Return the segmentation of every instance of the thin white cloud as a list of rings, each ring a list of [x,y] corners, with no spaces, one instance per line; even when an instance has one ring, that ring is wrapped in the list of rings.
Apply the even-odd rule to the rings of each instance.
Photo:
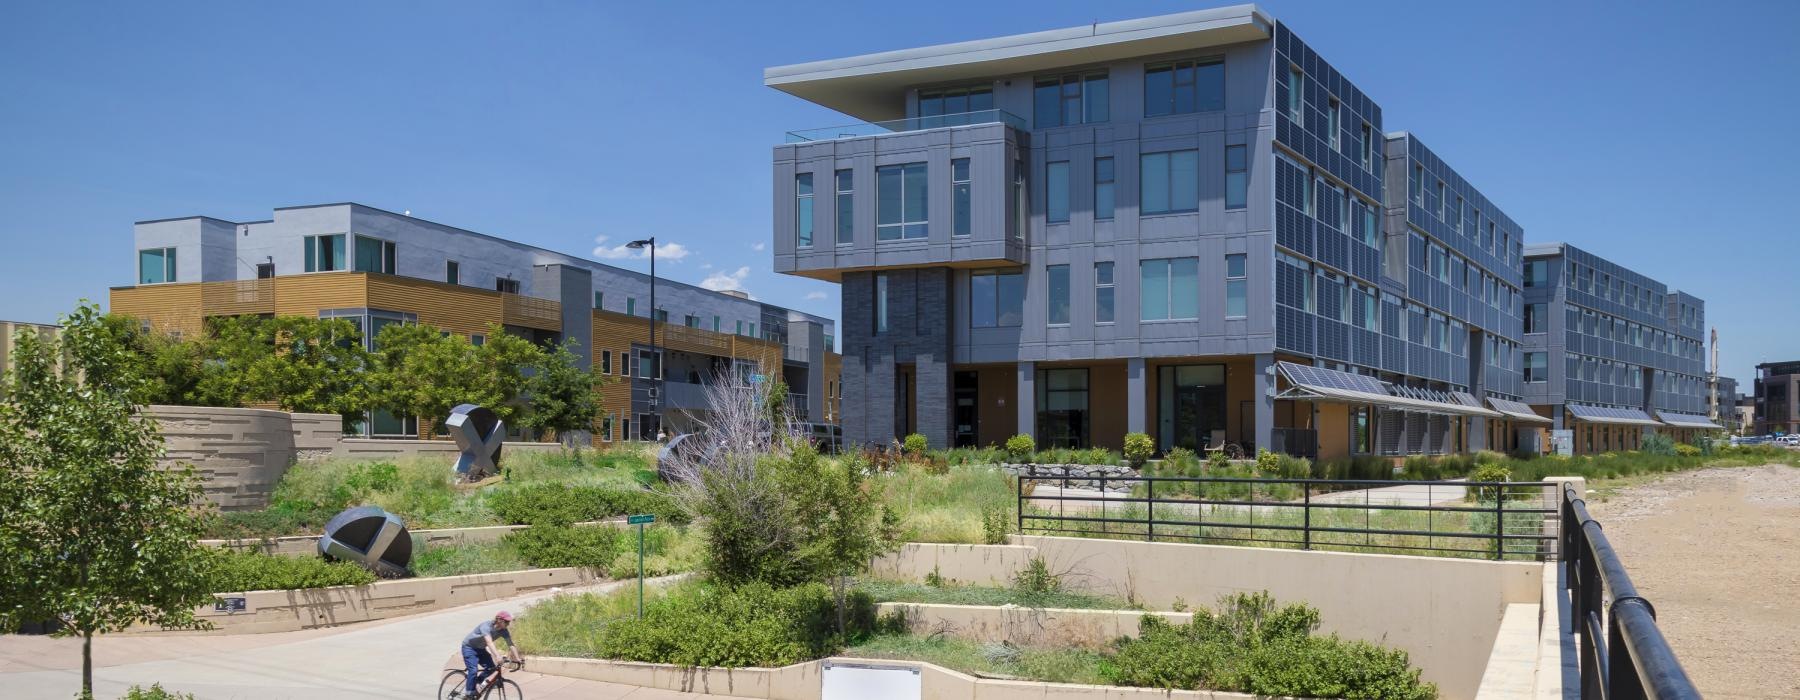
[[[595,238],[596,246],[592,253],[594,257],[605,260],[646,259],[650,258],[650,251],[646,249],[634,250],[623,244],[608,247],[609,236],[601,235]],[[672,261],[680,261],[692,252],[680,243],[659,243],[655,247],[657,260]]]
[[[709,262],[700,264],[700,268],[704,270],[713,269],[713,264]]]
[[[758,242],[751,245],[752,249],[759,252],[766,250],[766,242]]]
[[[730,273],[720,271],[714,272],[699,283],[703,288],[715,291],[725,291],[729,290],[744,291],[743,284],[751,271],[747,266],[743,266]]]
[[[804,299],[809,301],[816,300],[822,300],[826,299],[828,295],[826,293],[819,291],[814,291],[805,295]]]

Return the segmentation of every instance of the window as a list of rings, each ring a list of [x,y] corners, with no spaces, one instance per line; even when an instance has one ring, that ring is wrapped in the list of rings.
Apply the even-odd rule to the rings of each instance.
[[[519,293],[519,281],[508,278],[496,278],[496,290],[503,293],[508,293],[515,294]]]
[[[1524,287],[1529,288],[1547,285],[1547,260],[1535,260],[1525,263]]]
[[[989,271],[971,273],[971,326],[978,328],[1003,327],[1021,326],[1024,294],[1024,274],[1017,272],[1000,272]]]
[[[992,87],[982,86],[928,90],[920,90],[918,98],[918,114],[922,119],[921,128],[935,128],[939,126],[951,126],[969,123],[967,117],[960,119],[948,115],[966,115],[971,112],[993,110]]]
[[[1374,171],[1374,155],[1375,147],[1373,131],[1371,125],[1364,123],[1361,127],[1360,162],[1365,170]]]
[[[1165,63],[1151,64],[1144,69],[1145,117],[1224,110],[1224,63],[1218,59],[1189,59]]]
[[[1247,313],[1247,266],[1245,254],[1227,254],[1226,259],[1225,291],[1226,301],[1226,317],[1231,318],[1245,317]]]
[[[1041,444],[1057,448],[1081,448],[1087,445],[1089,421],[1088,391],[1089,373],[1087,369],[1046,369],[1037,371],[1036,394],[1038,437]]]
[[[1140,320],[1148,321],[1159,320],[1197,319],[1198,313],[1197,258],[1152,259],[1140,261]]]
[[[635,298],[628,297],[626,307],[626,314],[635,316]]]
[[[1109,261],[1095,263],[1095,295],[1096,323],[1114,323],[1114,311],[1115,288],[1114,283],[1114,263]]]
[[[970,236],[972,232],[971,219],[971,185],[970,162],[968,158],[952,159],[953,211],[953,236]]]
[[[853,175],[851,170],[836,170],[835,177],[836,196],[835,207],[836,245],[846,245],[853,243],[854,233],[854,216]]]
[[[877,240],[884,241],[927,238],[928,234],[928,205],[927,164],[921,163],[877,167],[878,202],[878,216]]]
[[[1379,205],[1364,202],[1360,204],[1363,220],[1363,239],[1365,244],[1378,250],[1382,249],[1382,236],[1379,228],[1377,214]]]
[[[139,284],[152,284],[177,281],[176,263],[177,259],[175,247],[140,250]]]
[[[1525,304],[1525,317],[1524,321],[1525,333],[1542,333],[1547,331],[1547,304],[1543,303]]]
[[[1288,78],[1288,103],[1287,108],[1290,119],[1303,125],[1304,121],[1302,112],[1303,98],[1303,74],[1298,67],[1290,66]]]
[[[699,316],[689,314],[684,316],[684,326],[692,328],[701,328],[701,320]]]
[[[471,345],[478,347],[485,345],[485,334],[471,334],[470,339]]]
[[[1225,148],[1225,209],[1241,209],[1246,207],[1247,193],[1247,145],[1230,145]]]
[[[1373,432],[1371,424],[1371,417],[1372,409],[1368,406],[1355,406],[1350,409],[1350,429],[1351,449],[1354,454],[1370,454],[1373,450]]]
[[[1442,221],[1448,221],[1448,217],[1445,210],[1447,204],[1446,199],[1447,195],[1445,182],[1438,181],[1437,184],[1435,207],[1437,217]]]
[[[595,291],[593,294],[593,309],[603,309],[603,303],[604,293],[600,291]]]
[[[355,271],[389,274],[394,274],[396,246],[394,242],[357,235],[356,239]]]
[[[660,308],[654,311],[654,315],[657,321],[663,323],[668,323],[668,310]]]
[[[447,260],[445,264],[445,281],[449,284],[457,284],[459,280],[459,262],[452,260]],[[595,308],[599,308],[598,302]]]
[[[719,332],[721,328],[721,321],[720,316],[714,315],[712,318],[712,332]]]
[[[307,236],[302,240],[305,246],[304,263],[306,272],[319,272],[343,270],[346,266],[345,234]]]
[[[600,436],[602,441],[610,441],[614,440],[614,417],[611,413],[601,416]]]
[[[1028,202],[1026,189],[1024,161],[1016,159],[1014,163],[1013,193],[1014,213],[1012,224],[1012,234],[1014,239],[1023,240],[1029,214]]]
[[[621,425],[620,438],[623,440],[633,440],[632,433],[632,420],[629,418],[622,418]]]
[[[1069,163],[1065,161],[1047,163],[1046,178],[1046,215],[1048,223],[1060,223],[1069,221],[1070,199]]]
[[[1464,204],[1463,200],[1460,196],[1456,198],[1456,202],[1450,213],[1451,218],[1450,222],[1453,230],[1459,234],[1463,231],[1463,221],[1462,216],[1464,209]]]
[[[1334,97],[1329,100],[1327,111],[1328,142],[1331,149],[1336,152],[1341,152],[1341,103]]]
[[[1197,211],[1198,192],[1197,171],[1197,150],[1177,151],[1144,154],[1140,160],[1141,169],[1140,190],[1140,213],[1147,215]]]
[[[813,173],[799,173],[795,179],[795,211],[796,245],[803,248],[812,246],[814,219]]]
[[[1094,213],[1095,220],[1109,220],[1114,218],[1115,204],[1115,179],[1113,158],[1109,157],[1095,158]]]
[[[1109,121],[1109,91],[1107,74],[1095,73],[1042,78],[1036,79],[1034,95],[1034,122],[1037,129]]]
[[[1379,331],[1380,320],[1377,311],[1377,295],[1373,289],[1366,289],[1363,296],[1364,318],[1363,328],[1370,331]]]
[[[1070,323],[1070,286],[1069,265],[1047,265],[1048,287],[1048,318],[1047,323],[1065,325]]]
[[[1525,382],[1530,383],[1541,383],[1547,381],[1547,354],[1540,352],[1526,352],[1524,356],[1524,362]]]
[[[275,265],[270,262],[256,264],[256,269],[257,279],[269,279],[275,277]]]
[[[886,333],[889,327],[888,304],[888,274],[876,274],[875,279],[876,287],[875,312],[875,333]]]
[[[600,373],[603,375],[612,374],[612,352],[609,350],[602,350],[601,355],[601,366]]]

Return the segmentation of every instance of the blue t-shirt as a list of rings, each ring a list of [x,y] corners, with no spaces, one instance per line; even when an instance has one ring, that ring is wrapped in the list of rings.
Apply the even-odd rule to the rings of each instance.
[[[465,639],[463,644],[468,647],[480,650],[486,650],[486,643],[483,637],[505,638],[509,646],[513,643],[510,636],[510,631],[505,629],[496,631],[492,620],[481,622]]]

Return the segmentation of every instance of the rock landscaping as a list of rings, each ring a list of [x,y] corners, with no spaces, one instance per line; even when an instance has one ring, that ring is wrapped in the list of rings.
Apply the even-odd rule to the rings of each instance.
[[[1134,478],[1139,476],[1138,471],[1126,466],[1115,465],[1063,464],[1024,464],[1002,463],[1001,469],[1011,475],[1029,474],[1038,477],[1066,477],[1068,488],[1101,489],[1111,492],[1129,492],[1136,482]]]

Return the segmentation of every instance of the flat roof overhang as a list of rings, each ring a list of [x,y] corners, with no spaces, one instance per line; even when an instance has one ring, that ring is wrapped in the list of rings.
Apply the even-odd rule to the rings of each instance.
[[[1253,4],[1219,8],[1016,35],[765,68],[765,85],[868,122],[905,118],[904,91],[914,86],[1013,75],[1271,38],[1275,22]]]

